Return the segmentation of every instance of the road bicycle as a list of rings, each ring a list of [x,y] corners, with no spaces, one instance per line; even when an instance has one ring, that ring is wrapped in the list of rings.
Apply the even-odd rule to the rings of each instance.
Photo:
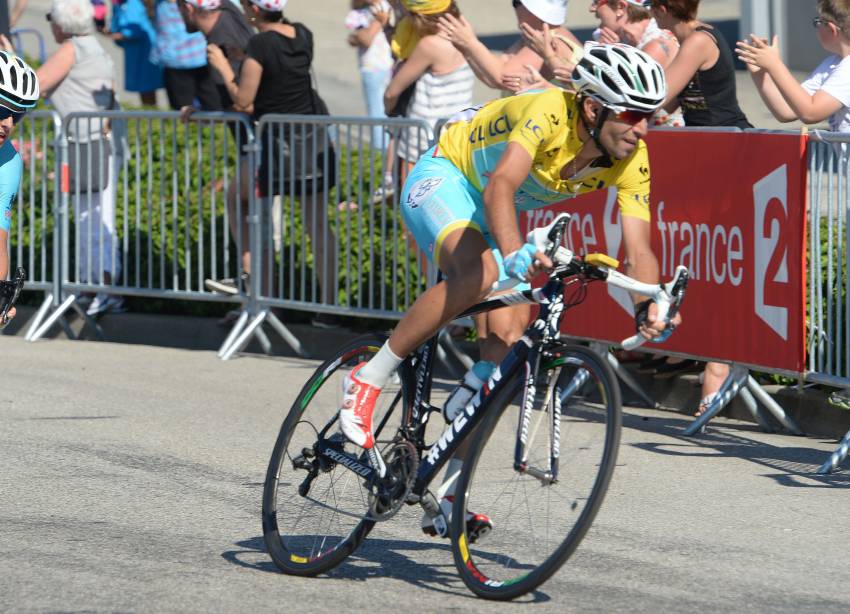
[[[403,505],[421,505],[441,536],[450,535],[454,562],[465,585],[481,598],[512,599],[533,590],[557,571],[577,548],[599,510],[615,466],[621,426],[621,399],[617,379],[606,361],[586,347],[563,342],[560,331],[565,311],[584,300],[588,283],[599,280],[656,299],[660,317],[669,322],[682,303],[689,275],[681,266],[671,282],[663,285],[643,284],[616,271],[617,261],[604,255],[577,256],[561,244],[569,217],[563,213],[548,226],[534,230],[527,238],[553,259],[554,266],[542,288],[494,295],[466,311],[460,318],[517,303],[538,304],[539,314],[478,393],[437,438],[428,427],[430,416],[441,409],[431,403],[436,336],[401,363],[393,382],[381,390],[374,416],[376,446],[367,452],[347,441],[336,426],[342,394],[341,378],[357,364],[374,356],[386,339],[373,334],[354,341],[321,365],[307,381],[284,421],[272,453],[264,486],[262,517],[265,545],[275,564],[286,574],[315,576],[336,567],[356,550],[376,524],[392,518]],[[472,441],[456,486],[449,527],[430,486],[462,442]],[[465,523],[466,509],[489,515],[493,530],[482,536]],[[644,340],[636,335],[623,344],[634,348]]]
[[[0,329],[4,328],[9,322],[8,313],[15,305],[22,289],[23,289],[26,277],[26,271],[21,267],[17,267],[14,279],[8,281],[4,280],[0,281]]]

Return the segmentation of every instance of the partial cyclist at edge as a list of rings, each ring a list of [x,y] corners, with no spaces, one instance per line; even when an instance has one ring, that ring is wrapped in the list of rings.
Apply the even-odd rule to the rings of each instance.
[[[642,282],[659,283],[659,266],[650,244],[650,170],[645,137],[649,121],[668,93],[663,68],[647,54],[624,44],[589,44],[571,76],[575,92],[554,88],[496,100],[452,117],[437,144],[421,157],[404,184],[400,204],[404,220],[419,246],[446,277],[421,295],[400,321],[391,336],[372,359],[358,365],[344,378],[340,425],[345,437],[371,452],[372,462],[378,462],[372,428],[372,412],[381,389],[406,357],[452,319],[490,294],[495,282],[512,278],[521,284],[514,289],[526,289],[534,274],[553,266],[550,258],[522,239],[519,223],[520,213],[600,189],[617,187],[627,275]],[[516,305],[475,316],[481,357],[447,401],[443,416],[450,421],[463,409],[530,323],[531,306]],[[659,340],[669,334],[653,302],[634,295],[637,331],[646,339]],[[447,521],[464,452],[463,446],[449,464],[437,496]],[[486,516],[467,512],[467,523],[490,524]],[[432,520],[425,518],[422,527],[425,533],[435,534]],[[677,314],[670,325],[677,326],[682,318]]]
[[[8,242],[11,226],[13,206],[21,183],[23,163],[21,158],[11,141],[11,136],[15,126],[37,103],[40,93],[38,81],[35,72],[19,57],[6,51],[0,51],[0,280],[4,281],[8,278],[10,258],[8,247]],[[1,327],[15,316],[15,308],[11,307],[4,322],[0,322]],[[2,43],[8,44],[4,36]]]

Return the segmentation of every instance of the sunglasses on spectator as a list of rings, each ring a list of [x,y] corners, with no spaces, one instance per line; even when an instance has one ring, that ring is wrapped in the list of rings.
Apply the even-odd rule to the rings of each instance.
[[[613,114],[613,118],[628,124],[634,125],[644,120],[650,120],[653,116],[655,112],[645,112],[634,110],[625,110],[620,112]]]
[[[812,24],[814,28],[825,27],[829,25],[835,26],[837,30],[841,31],[842,29],[836,24],[832,21],[821,17],[813,18]]]
[[[523,5],[522,4],[521,0],[512,0],[512,6],[515,10],[516,9]]]
[[[45,16],[46,21],[51,22],[52,22],[52,12],[48,12]]]
[[[18,124],[21,120],[26,114],[25,112],[19,112],[13,111],[5,107],[0,106],[0,121],[7,119],[7,118],[12,117],[14,124]]]
[[[608,4],[608,0],[592,0],[591,3],[591,8],[592,10],[597,8]]]

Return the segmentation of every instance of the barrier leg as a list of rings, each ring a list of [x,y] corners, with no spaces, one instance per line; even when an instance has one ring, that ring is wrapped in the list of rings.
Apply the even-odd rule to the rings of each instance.
[[[25,341],[31,341],[33,335],[40,325],[50,308],[53,302],[53,293],[48,293],[34,317],[32,322],[29,327],[25,336]]]
[[[67,310],[75,303],[76,295],[70,295],[63,301],[39,328],[29,336],[28,340],[33,343],[46,334],[59,319],[63,318]]]
[[[568,385],[563,388],[560,395],[560,399],[562,407],[566,406],[566,400],[571,397],[589,380],[590,376],[589,372],[584,369],[580,369],[572,378]]]
[[[262,325],[255,330],[254,335],[261,347],[261,348],[266,355],[271,355],[272,349],[271,343],[268,337],[264,331]]]
[[[834,451],[830,457],[817,471],[818,474],[828,474],[836,470],[839,466],[850,454],[850,432],[849,430],[842,440],[838,448]]]
[[[739,390],[745,385],[748,374],[747,370],[733,365],[727,378],[723,383],[714,398],[701,416],[697,417],[685,431],[684,436],[693,436],[698,432],[702,432],[706,424],[715,416],[737,395]]]
[[[438,348],[442,348],[447,353],[452,355],[456,360],[462,364],[465,370],[471,369],[474,363],[471,357],[460,349],[449,334],[446,329],[440,331],[438,338]]]
[[[249,310],[242,310],[239,317],[225,340],[218,350],[217,357],[222,358],[226,352],[245,327],[247,321],[249,316]]]
[[[803,435],[802,431],[791,417],[787,415],[783,409],[762,387],[752,376],[748,376],[746,383],[747,388],[778,421],[786,430],[796,435]]]
[[[620,381],[628,388],[638,395],[645,405],[650,408],[656,408],[658,404],[620,363],[609,349],[608,345],[600,343],[591,343],[590,346],[599,356],[605,357]]]
[[[70,306],[77,312],[87,325],[93,329],[97,340],[102,341],[106,340],[102,329],[97,322],[83,310],[75,300]]]
[[[228,360],[236,353],[242,350],[249,342],[253,335],[255,330],[261,325],[268,315],[268,310],[264,310],[257,314],[245,329],[220,358],[223,360]]]
[[[267,318],[268,322],[285,342],[300,356],[304,358],[309,358],[309,353],[305,350],[300,342],[284,324],[271,311],[267,311]]]
[[[756,422],[757,422],[764,432],[769,433],[774,433],[776,430],[759,406],[757,401],[747,387],[742,387],[739,392],[739,396]]]

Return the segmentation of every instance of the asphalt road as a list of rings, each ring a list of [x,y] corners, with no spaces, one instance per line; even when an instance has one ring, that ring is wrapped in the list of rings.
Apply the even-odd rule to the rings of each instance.
[[[53,341],[28,344],[19,338],[2,337],[2,392],[0,405],[0,610],[20,612],[328,611],[506,611],[513,606],[483,602],[471,596],[456,577],[448,545],[419,535],[417,509],[407,509],[375,530],[357,555],[326,578],[303,579],[279,575],[263,550],[260,523],[260,499],[266,463],[282,417],[315,364],[310,361],[245,357],[223,364],[212,353],[88,342]],[[847,513],[850,467],[830,477],[812,475],[835,442],[761,434],[748,425],[722,420],[699,440],[682,439],[683,417],[665,412],[628,409],[619,461],[611,488],[595,524],[578,551],[557,576],[520,603],[524,612],[698,611],[843,612],[850,610],[847,558],[850,535]]]

